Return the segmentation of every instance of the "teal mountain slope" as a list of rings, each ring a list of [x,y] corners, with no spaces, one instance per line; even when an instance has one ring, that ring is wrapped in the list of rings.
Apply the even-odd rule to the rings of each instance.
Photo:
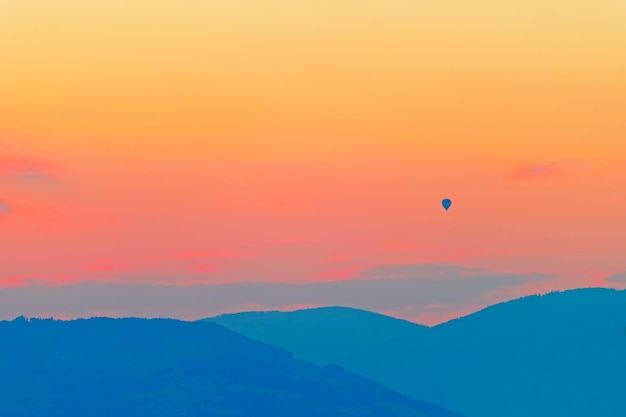
[[[7,417],[139,417],[183,416],[192,417],[328,417],[461,417],[438,406],[398,394],[336,366],[321,367],[295,358],[290,352],[250,339],[216,324],[159,319],[95,319],[68,321],[40,320],[19,318],[13,321],[0,323],[0,416]]]
[[[281,314],[293,317],[288,320],[276,313],[266,316],[256,313],[256,319],[243,315],[222,316],[211,319],[244,334],[293,351],[295,355],[319,363],[334,363],[400,392],[442,405],[470,417],[551,417],[556,416],[579,417],[612,417],[626,414],[626,291],[603,289],[581,289],[523,298],[495,305],[465,317],[430,328],[386,318],[389,328],[381,330],[372,324],[370,333],[359,331],[363,348],[354,349],[353,331],[345,321],[337,317],[343,311],[352,315],[362,329],[367,329],[370,316],[363,312],[334,309],[331,315],[321,309]],[[297,316],[307,316],[306,325],[299,327]],[[329,333],[333,335],[332,341],[325,339]]]
[[[227,314],[205,320],[215,322],[247,336],[292,351],[297,356],[322,365],[337,363],[337,359],[346,356],[358,356],[360,352],[409,336],[416,337],[420,334],[426,334],[428,327],[364,310],[341,307],[326,307],[301,310],[287,313],[276,311]]]

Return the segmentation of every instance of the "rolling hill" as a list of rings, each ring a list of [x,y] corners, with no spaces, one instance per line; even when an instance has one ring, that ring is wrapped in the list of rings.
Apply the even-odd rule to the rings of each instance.
[[[321,364],[334,363],[399,392],[440,404],[470,417],[526,417],[581,416],[612,417],[626,414],[626,292],[607,289],[581,289],[523,298],[495,305],[470,315],[430,328],[356,310],[332,308],[286,313],[250,313],[221,316],[209,319],[244,334],[293,351],[296,356]],[[387,323],[387,328],[382,330],[375,324],[370,325],[374,318],[376,323]],[[354,337],[359,338],[360,348],[354,349]],[[301,326],[299,317],[307,318]]]
[[[284,313],[278,311],[258,312],[247,312],[223,315],[204,321],[212,321],[245,335],[285,349],[292,352],[297,356],[322,365],[337,363],[338,358],[359,356],[360,353],[405,337],[416,337],[427,334],[430,329],[426,326],[418,325],[410,322],[363,310],[340,307],[324,307]]]
[[[164,319],[115,319],[97,318],[85,320],[63,321],[18,318],[0,323],[0,416],[25,417],[131,416],[292,417],[360,416],[365,417],[461,417],[438,406],[398,394],[335,366],[321,367],[295,358],[289,352],[248,338],[213,323],[186,322]]]

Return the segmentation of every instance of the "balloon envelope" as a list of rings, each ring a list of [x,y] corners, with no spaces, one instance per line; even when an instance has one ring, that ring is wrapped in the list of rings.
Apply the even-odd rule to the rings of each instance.
[[[442,205],[446,211],[449,209],[452,203],[450,199],[445,199],[443,200],[442,201]]]

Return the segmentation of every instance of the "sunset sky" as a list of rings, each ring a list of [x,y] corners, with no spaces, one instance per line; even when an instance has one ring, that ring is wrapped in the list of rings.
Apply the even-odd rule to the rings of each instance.
[[[352,305],[431,324],[491,303],[549,290],[595,286],[622,288],[626,285],[626,8],[625,0],[452,0],[448,1],[394,0],[371,2],[351,0],[231,0],[0,0],[0,288],[0,298],[37,292],[37,303],[61,287],[88,281],[150,289],[153,285],[182,286],[244,282],[305,285],[313,291],[329,281],[355,280],[350,290],[361,297]],[[207,311],[172,310],[165,296],[147,301],[150,313],[187,317],[253,308],[287,308],[338,303],[342,300],[305,296],[262,299],[248,293]],[[36,310],[44,315],[132,314],[103,305],[72,310]],[[390,289],[385,305],[369,302],[378,296],[370,280],[386,281],[399,292],[397,305]],[[416,296],[413,305],[394,280],[411,280]],[[0,312],[3,320],[34,310],[34,304]],[[465,297],[468,277],[483,283]],[[440,204],[443,197],[454,202],[447,213]],[[432,298],[417,295],[436,284]]]

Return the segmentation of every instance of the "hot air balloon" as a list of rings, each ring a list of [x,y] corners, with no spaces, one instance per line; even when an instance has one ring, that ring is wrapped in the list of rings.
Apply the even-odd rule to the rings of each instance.
[[[451,200],[446,198],[442,200],[442,205],[446,211],[449,209],[452,203]]]

